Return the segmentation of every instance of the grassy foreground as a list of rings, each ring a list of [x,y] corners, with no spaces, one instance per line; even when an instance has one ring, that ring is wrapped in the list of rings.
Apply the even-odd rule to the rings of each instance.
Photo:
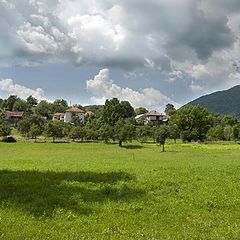
[[[0,239],[87,239],[217,239],[240,239],[240,145],[222,145],[172,144],[166,145],[166,153],[161,153],[160,148],[153,144],[135,145],[120,149],[117,145],[96,143],[79,143],[63,144],[41,143],[24,143],[8,144],[0,143]]]

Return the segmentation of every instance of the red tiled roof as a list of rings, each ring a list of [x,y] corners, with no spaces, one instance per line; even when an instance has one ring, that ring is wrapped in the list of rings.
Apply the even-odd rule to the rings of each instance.
[[[5,114],[6,117],[23,117],[24,112],[16,112],[6,111]]]
[[[151,111],[147,113],[146,112],[146,116],[162,116],[162,114],[156,111]]]
[[[91,116],[95,114],[91,111],[87,111],[85,114],[85,116]]]
[[[68,109],[67,108],[66,112],[77,113],[84,113],[84,111],[76,107],[73,107]]]
[[[64,116],[64,113],[57,113],[59,112],[55,113],[52,115],[57,117],[60,116]]]

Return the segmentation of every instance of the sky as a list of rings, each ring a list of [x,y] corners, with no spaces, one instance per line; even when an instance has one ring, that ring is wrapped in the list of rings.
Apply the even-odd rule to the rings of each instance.
[[[198,97],[215,91],[229,88],[240,84],[240,0],[106,0],[0,0],[0,98],[5,98],[11,94],[15,94],[24,99],[31,95],[40,100],[66,99],[69,104],[103,104],[106,99],[116,97],[122,100],[127,100],[135,107],[143,106],[150,110],[154,109],[162,111],[167,103],[171,103],[178,107]]]

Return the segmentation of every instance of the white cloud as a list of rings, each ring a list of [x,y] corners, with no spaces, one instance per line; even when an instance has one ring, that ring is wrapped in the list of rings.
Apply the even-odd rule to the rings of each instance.
[[[1,80],[0,81],[0,90],[5,92],[9,94],[10,95],[17,95],[17,96],[22,98],[25,99],[31,95],[38,100],[42,100],[45,99],[44,95],[44,91],[40,88],[38,88],[34,90],[18,84],[14,84],[13,80],[11,79],[3,79]]]
[[[240,31],[239,25],[240,15],[240,0],[203,0],[199,1],[193,0],[121,0],[50,0],[0,0],[0,65],[8,61],[14,64],[22,64],[31,66],[35,63],[62,62],[70,62],[76,65],[91,65],[103,68],[115,68],[122,69],[126,72],[158,71],[171,82],[184,78],[189,78],[197,81],[198,85],[206,91],[233,85],[237,82],[239,61]]]
[[[159,108],[163,109],[167,103],[173,103],[177,107],[179,107],[179,104],[175,102],[171,99],[160,92],[160,91],[153,88],[147,88],[137,91],[130,88],[123,88],[114,83],[114,81],[110,79],[109,74],[109,69],[102,69],[94,78],[86,81],[86,84],[88,92],[95,96],[91,98],[94,103],[103,104],[106,99],[110,99],[116,97],[121,100],[126,100],[130,102],[134,107],[144,106],[148,108]]]

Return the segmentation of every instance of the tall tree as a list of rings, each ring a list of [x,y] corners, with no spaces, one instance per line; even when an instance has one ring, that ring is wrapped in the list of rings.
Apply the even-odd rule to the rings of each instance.
[[[115,139],[119,141],[119,147],[122,147],[122,143],[125,142],[130,141],[134,139],[136,135],[136,131],[135,126],[131,125],[132,124],[128,124],[123,120],[122,119],[118,121],[115,127],[114,132]]]
[[[167,104],[165,108],[165,112],[166,114],[171,116],[172,115],[176,112],[176,110],[173,104]]]
[[[31,95],[32,96],[29,96],[26,100],[29,106],[32,107],[37,105],[38,103],[37,99],[35,98]]]
[[[45,117],[49,117],[50,109],[49,103],[45,100],[41,100],[43,101],[40,101],[36,107],[35,112],[41,116]]]
[[[65,130],[64,132],[65,124],[65,123],[61,121],[49,121],[45,126],[45,133],[47,137],[52,137],[54,143],[56,138],[63,138],[65,135]]]
[[[112,126],[113,126],[121,119],[123,119],[123,115],[124,115],[123,109],[118,99],[116,98],[114,98],[110,100],[107,99],[104,106],[102,113],[102,118],[103,122]]]
[[[13,111],[22,112],[26,112],[28,108],[28,105],[26,101],[19,98],[14,102],[14,104],[12,108]]]
[[[4,100],[4,106],[3,107],[7,110],[12,111],[13,110],[13,106],[14,104],[17,100],[18,99],[16,95],[10,95],[6,100],[5,102]]]
[[[176,114],[173,115],[171,120],[173,124],[175,124],[179,127],[181,134],[183,140],[191,141],[192,140],[198,140],[202,141],[206,138],[206,134],[209,129],[211,126],[211,121],[209,117],[209,113],[207,109],[201,106],[186,105],[178,110],[177,110]]]

